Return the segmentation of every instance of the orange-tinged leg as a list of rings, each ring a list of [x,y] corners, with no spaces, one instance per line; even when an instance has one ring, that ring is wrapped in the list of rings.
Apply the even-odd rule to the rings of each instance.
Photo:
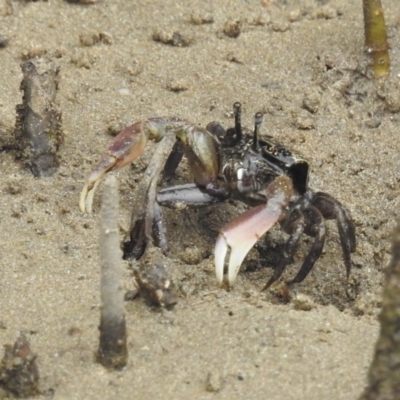
[[[141,155],[144,150],[148,139],[147,135],[143,131],[143,123],[139,122],[125,128],[116,136],[113,142],[107,150],[105,155],[97,166],[88,177],[80,196],[80,208],[83,213],[87,212],[91,214],[92,208],[93,197],[97,187],[106,173],[112,170],[124,167]]]
[[[187,126],[187,122],[176,118],[151,118],[143,122],[138,122],[125,128],[117,135],[104,156],[96,168],[90,174],[80,195],[80,208],[82,212],[91,212],[94,193],[104,175],[112,170],[122,168],[137,159],[143,152],[148,140],[161,140],[168,131],[175,132]]]

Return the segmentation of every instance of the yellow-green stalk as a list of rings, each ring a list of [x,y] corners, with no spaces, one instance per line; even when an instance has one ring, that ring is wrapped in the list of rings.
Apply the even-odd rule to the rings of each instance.
[[[369,54],[372,60],[373,70],[376,78],[388,77],[390,70],[390,63],[389,48],[383,10],[382,5],[380,0],[363,0],[364,25],[365,33],[365,44],[367,53]]]

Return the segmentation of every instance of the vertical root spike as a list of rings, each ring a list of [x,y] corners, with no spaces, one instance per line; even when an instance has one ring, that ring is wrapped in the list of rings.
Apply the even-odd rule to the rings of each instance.
[[[372,59],[375,78],[380,78],[388,76],[390,71],[390,62],[389,47],[387,39],[387,33],[385,24],[383,8],[380,0],[363,0],[364,25],[365,35],[365,44],[367,52],[371,57]]]
[[[118,186],[117,179],[113,176],[109,176],[105,180],[102,199],[101,214],[100,250],[101,262],[101,299],[102,305],[100,327],[100,341],[97,355],[97,359],[104,367],[112,369],[121,369],[126,365],[127,359],[126,326],[124,311],[124,296],[122,288],[123,271],[121,263],[122,257],[119,240],[118,216],[119,212],[118,195]]]

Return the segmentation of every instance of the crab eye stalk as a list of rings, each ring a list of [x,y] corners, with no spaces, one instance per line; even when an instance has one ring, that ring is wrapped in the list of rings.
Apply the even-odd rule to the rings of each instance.
[[[259,112],[255,114],[255,120],[254,133],[253,140],[252,149],[256,151],[260,150],[259,139],[259,135],[261,126],[263,119],[263,114],[260,112]]]
[[[239,102],[235,102],[233,106],[233,110],[235,118],[235,122],[236,140],[239,142],[242,138],[243,134],[242,136],[241,117],[241,103]]]

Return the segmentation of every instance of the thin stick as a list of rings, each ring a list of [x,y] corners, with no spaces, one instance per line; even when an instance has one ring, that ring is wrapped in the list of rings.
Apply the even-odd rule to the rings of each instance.
[[[380,334],[376,345],[374,358],[369,371],[368,382],[368,386],[359,400],[369,400],[400,399],[400,365],[398,360],[400,359],[400,337],[399,333],[400,321],[400,223],[399,221],[394,234],[392,249],[392,260],[386,272],[386,283],[383,294],[383,299],[382,308],[379,318],[381,327]]]
[[[118,228],[119,201],[118,196],[118,184],[116,178],[111,175],[105,180],[102,199],[101,214],[100,248],[101,266],[101,299],[102,305],[100,327],[100,341],[97,356],[97,361],[107,368],[114,369],[121,369],[126,365],[127,359],[126,327],[124,311],[124,294],[121,286],[123,277],[122,262],[122,252],[120,248],[120,242]]]
[[[373,63],[373,67],[375,78],[380,78],[388,76],[390,71],[390,63],[389,48],[383,10],[380,0],[363,0],[364,25],[365,33],[365,44],[367,53],[371,56]]]

